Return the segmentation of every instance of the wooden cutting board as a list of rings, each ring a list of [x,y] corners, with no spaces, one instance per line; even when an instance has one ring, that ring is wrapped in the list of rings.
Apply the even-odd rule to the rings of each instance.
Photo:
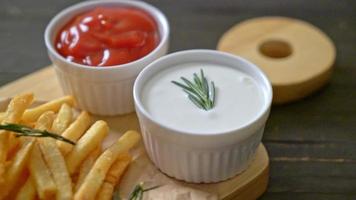
[[[251,200],[256,199],[263,194],[267,187],[269,174],[269,158],[265,148],[262,143],[258,148],[256,153],[256,157],[250,166],[246,171],[231,179],[222,182],[211,184],[190,184],[180,181],[178,181],[163,174],[158,170],[154,166],[144,152],[145,148],[140,148],[143,153],[132,166],[128,173],[127,177],[124,177],[122,184],[124,188],[130,188],[123,185],[134,185],[133,180],[150,179],[158,179],[167,185],[156,191],[170,191],[181,194],[180,199],[197,199],[193,195],[201,195],[202,199],[225,199],[223,200],[236,199]],[[47,101],[64,95],[63,94],[57,81],[53,67],[47,67],[45,68],[5,85],[0,88],[0,96],[4,98],[13,96],[20,93],[29,92],[34,92],[36,99]],[[139,130],[137,116],[134,113],[117,117],[105,117],[104,120],[108,121],[111,127],[114,131],[121,132],[128,129],[134,129]],[[129,191],[121,191],[125,194]]]

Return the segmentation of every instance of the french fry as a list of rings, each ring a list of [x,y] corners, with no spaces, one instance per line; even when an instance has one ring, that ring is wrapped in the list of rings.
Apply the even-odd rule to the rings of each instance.
[[[16,136],[15,134],[11,134],[9,135],[8,152],[8,156],[10,153],[10,157],[12,153],[16,153],[16,152],[18,149],[20,141]],[[18,122],[15,123],[18,124],[16,123],[29,127],[34,127],[34,123],[31,123],[25,122],[22,120],[21,120]]]
[[[23,115],[26,109],[30,106],[33,101],[34,98],[32,93],[26,93],[28,94],[23,94],[15,96],[10,102],[4,115],[4,119],[3,119],[2,123],[18,123]]]
[[[112,198],[113,192],[115,188],[115,185],[108,182],[106,182],[104,181],[100,188],[100,190],[99,190],[97,195],[96,196],[96,200],[111,200]]]
[[[1,112],[0,115],[0,122],[2,122],[5,117],[5,112]]]
[[[8,150],[7,159],[10,160],[14,157],[17,151],[19,150],[20,146],[19,140],[15,139],[13,139],[11,140],[10,138],[8,146]]]
[[[34,144],[34,140],[32,139],[27,141],[26,141],[21,148],[8,168],[8,169],[5,175],[5,184],[0,187],[0,199],[4,199],[14,188],[13,188],[16,184],[24,170],[26,166],[27,162],[29,158]]]
[[[35,129],[42,130],[50,130],[51,127],[55,117],[55,113],[51,111],[47,111],[43,113],[38,119],[35,125]]]
[[[62,133],[70,124],[72,120],[73,115],[71,107],[68,104],[64,103],[61,107],[58,113],[56,118],[53,123],[51,130],[53,132],[57,134],[62,134]]]
[[[16,184],[12,187],[14,188],[6,198],[7,199],[16,199],[16,197],[23,185],[25,184],[29,177],[29,173],[30,173],[28,169],[25,168],[19,177],[19,178],[16,182]]]
[[[42,199],[49,199],[55,195],[57,189],[53,179],[43,157],[42,157],[38,142],[38,138],[32,150],[30,159],[28,167],[30,171],[30,177],[31,181],[26,183],[23,187],[28,187],[23,189],[26,191],[33,187],[37,192],[41,200]],[[55,117],[55,113],[51,111],[47,111],[41,115],[38,119],[36,123],[35,128],[41,130],[49,130]],[[31,198],[35,198],[35,196],[31,196]],[[29,184],[33,184],[32,186]]]
[[[48,130],[77,143],[73,145],[51,138],[41,138],[23,137],[19,139],[9,132],[0,131],[0,200],[5,198],[18,199],[69,199],[111,199],[115,187],[130,163],[132,159],[128,152],[140,139],[140,134],[134,131],[128,131],[111,146],[101,154],[101,143],[110,131],[106,122],[99,120],[92,125],[91,116],[84,110],[72,123],[73,117],[72,107],[75,100],[71,95],[51,101],[34,108],[28,109],[33,100],[33,94],[27,94],[14,97],[8,107],[7,111],[0,114],[0,123],[14,123],[25,124],[40,130]],[[75,196],[73,193],[71,175],[75,178]],[[4,177],[1,185],[1,173]]]
[[[41,152],[37,143],[36,143],[32,150],[31,157],[29,163],[29,169],[31,173],[31,177],[30,178],[34,180],[32,181],[36,187],[37,193],[40,199],[50,199],[54,197],[56,193],[57,189],[57,188],[52,177],[43,157],[42,158]]]
[[[62,134],[62,136],[70,140],[75,142],[76,141],[82,136],[89,127],[91,123],[91,118],[89,114],[87,112],[83,111],[76,119]],[[65,155],[69,153],[72,149],[73,147],[74,146],[61,141],[57,141],[58,148],[59,148],[63,155]]]
[[[51,127],[54,117],[54,113],[50,111],[43,113],[38,120],[35,128],[38,129],[44,130],[49,128],[50,127]],[[36,140],[32,138],[27,138],[23,139],[23,145],[25,145],[31,143],[33,144],[33,146],[37,145],[37,143],[35,143]],[[29,156],[30,158],[29,167],[31,172],[31,174],[33,170],[31,170],[32,163],[34,162],[37,164],[42,164],[36,160],[35,161],[31,161],[31,156]],[[30,175],[33,176],[36,178],[39,173],[42,173],[42,171],[38,171],[36,175],[35,173],[33,174]],[[32,183],[28,182],[26,187],[30,188]],[[9,168],[10,170],[14,168],[11,165]],[[6,184],[8,184],[8,181],[6,181]],[[7,172],[7,176],[9,173],[10,172]],[[18,153],[16,156],[17,156],[20,154]],[[32,155],[32,151],[31,154],[29,155]],[[35,152],[36,154],[36,149]],[[30,196],[29,198],[31,198]],[[16,157],[15,158],[16,160]]]
[[[16,196],[16,200],[34,200],[36,197],[36,192],[35,183],[34,181],[30,176],[25,183],[21,188],[17,194]]]
[[[65,161],[63,156],[59,150],[54,140],[50,138],[43,138],[39,140],[40,148],[44,157],[45,160],[51,172],[53,178],[57,187],[56,199],[60,200],[65,199],[72,199],[73,192],[72,191],[72,184],[66,165]]]
[[[17,123],[20,121],[23,114],[27,108],[32,103],[33,99],[33,94],[29,93],[30,94],[24,94],[15,96],[10,102],[5,113],[3,118],[2,123]],[[11,138],[8,131],[5,131],[1,130],[0,133],[0,185],[4,183],[5,163],[7,156],[9,148],[9,143],[17,143],[13,140],[16,138]]]
[[[83,182],[86,176],[87,175],[94,164],[98,156],[100,155],[101,151],[101,146],[98,146],[95,150],[90,153],[82,163],[79,169],[79,173],[78,174],[74,191],[77,191]]]
[[[43,104],[34,108],[28,109],[24,112],[23,116],[23,120],[29,122],[36,121],[44,112],[49,111],[58,112],[62,104],[66,103],[71,106],[74,106],[75,101],[73,96],[65,96],[65,97],[59,98]]]
[[[94,199],[102,184],[105,178],[107,173],[112,165],[116,160],[120,154],[129,151],[133,146],[137,144],[140,139],[140,134],[135,131],[127,131],[123,136],[119,138],[116,142],[102,153],[97,160],[77,192],[75,193],[74,200],[90,199]]]
[[[120,181],[121,178],[124,172],[127,168],[131,162],[132,158],[128,153],[123,153],[125,154],[120,155],[113,165],[112,165],[110,169],[106,175],[104,182],[101,187],[96,197],[97,200],[111,200],[112,198],[115,187]]]
[[[66,157],[66,161],[68,170],[71,175],[73,175],[82,162],[95,148],[101,144],[103,140],[107,135],[109,131],[109,127],[105,121],[100,120],[96,122],[88,129],[88,130],[80,139],[76,144],[73,149]]]
[[[14,134],[10,134],[9,137],[8,150],[8,152],[9,150],[8,155],[12,153],[16,153],[16,151],[18,148],[20,140],[16,138],[16,135]],[[29,127],[34,127],[34,123],[31,123],[25,122],[21,120],[20,121],[16,123]]]
[[[39,148],[42,153],[44,159],[54,180],[54,182],[57,188],[56,199],[72,199],[72,187],[70,178],[67,169],[65,165],[65,161],[63,156],[60,152],[58,148],[54,139],[50,138],[38,138],[37,141],[39,145]],[[54,113],[51,111],[47,111],[41,115],[38,119],[35,128],[42,130],[49,130],[55,117]]]

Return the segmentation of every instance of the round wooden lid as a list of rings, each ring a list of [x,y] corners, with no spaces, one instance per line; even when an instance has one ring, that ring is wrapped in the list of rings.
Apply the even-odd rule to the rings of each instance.
[[[274,95],[273,96],[273,103],[284,103],[300,99],[310,94],[318,89],[326,83],[330,78],[332,66],[336,56],[334,44],[320,29],[306,22],[295,19],[283,17],[262,17],[244,21],[234,26],[223,35],[219,41],[217,49],[243,57],[251,61],[261,68],[266,74],[272,83]]]

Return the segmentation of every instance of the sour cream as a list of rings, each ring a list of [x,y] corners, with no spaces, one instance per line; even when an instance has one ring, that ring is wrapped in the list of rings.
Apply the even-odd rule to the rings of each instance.
[[[243,126],[255,119],[264,107],[265,101],[263,90],[251,76],[232,67],[209,63],[194,62],[175,65],[161,71],[148,80],[143,89],[141,95],[143,105],[148,112],[154,119],[168,127],[178,130],[182,130],[186,132],[199,133],[204,134],[222,132],[233,130]],[[216,91],[216,99],[214,108],[207,111],[199,108],[192,102],[188,99],[187,94],[179,87],[170,82],[174,80],[182,83],[180,77],[185,77],[191,81],[193,78],[193,73],[199,73],[201,68],[209,82],[214,80]]]

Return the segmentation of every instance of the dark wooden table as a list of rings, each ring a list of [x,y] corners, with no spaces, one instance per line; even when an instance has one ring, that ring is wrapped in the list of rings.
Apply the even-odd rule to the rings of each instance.
[[[221,34],[236,23],[249,18],[268,15],[278,15],[299,18],[312,23],[322,29],[335,43],[337,50],[337,56],[334,73],[329,84],[320,91],[305,99],[295,103],[283,106],[274,106],[264,135],[263,141],[269,151],[271,163],[271,174],[268,190],[260,199],[356,199],[356,1],[334,0],[271,0],[267,1],[251,0],[247,1],[239,0],[182,0],[178,1],[160,0],[148,1],[162,10],[167,16],[170,22],[171,32],[171,45],[170,52],[187,49],[198,48],[214,49]],[[55,14],[64,8],[79,1],[69,0],[56,1],[36,0],[31,1],[17,0],[0,0],[0,86],[50,64],[46,51],[43,39],[43,33],[46,25]]]

